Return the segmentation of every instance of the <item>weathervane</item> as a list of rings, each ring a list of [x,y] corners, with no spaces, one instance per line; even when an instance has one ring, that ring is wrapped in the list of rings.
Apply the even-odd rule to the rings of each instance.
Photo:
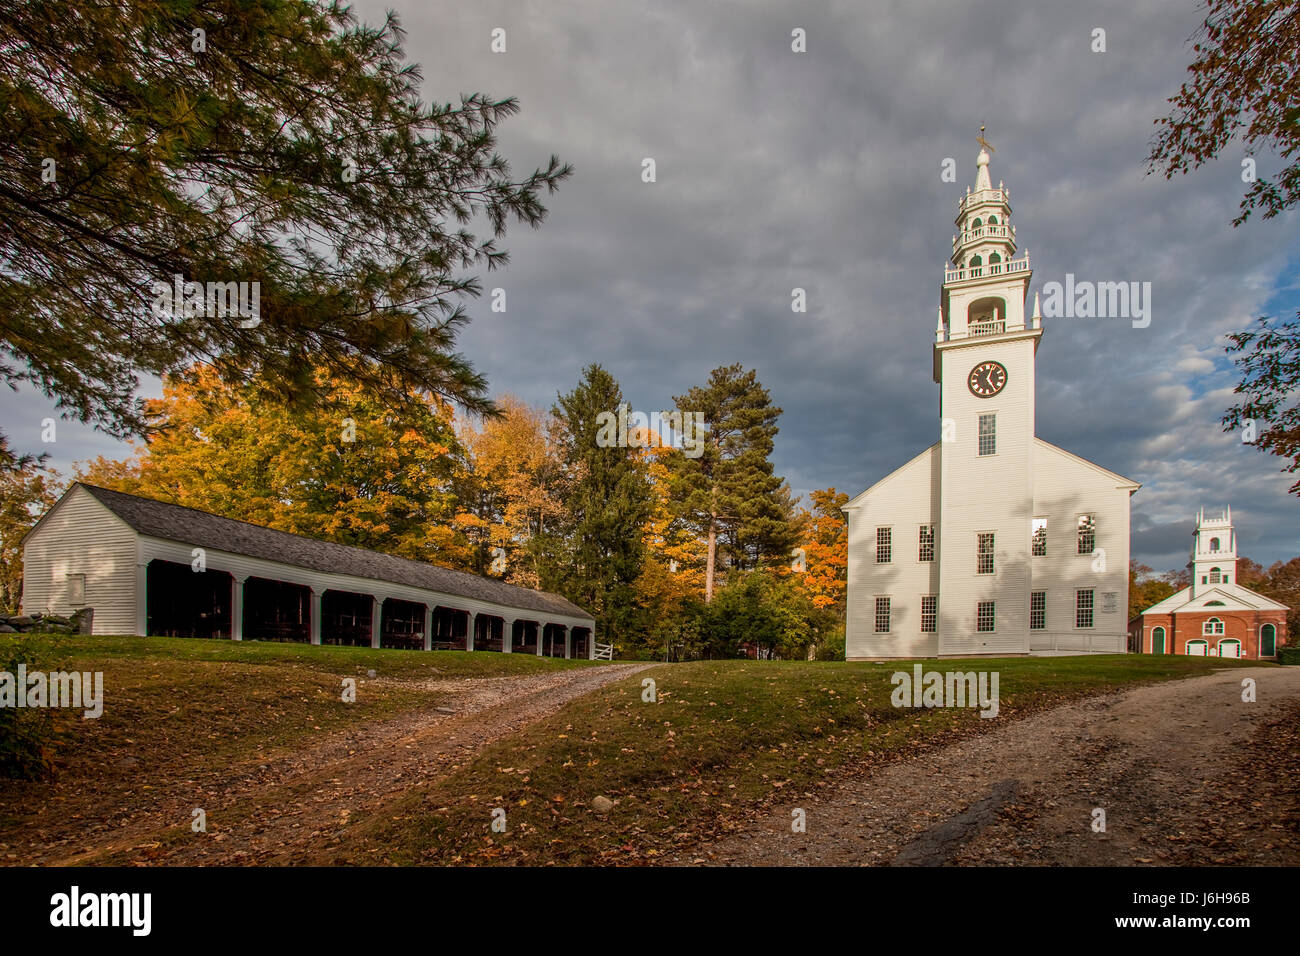
[[[985,127],[983,124],[980,128],[980,134],[977,138],[977,142],[983,149],[987,150],[990,154],[995,152],[995,150],[986,140],[983,135],[985,131]]]

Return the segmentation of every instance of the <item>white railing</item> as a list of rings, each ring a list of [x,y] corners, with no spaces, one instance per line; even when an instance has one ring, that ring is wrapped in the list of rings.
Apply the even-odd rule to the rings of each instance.
[[[1006,187],[975,190],[969,193],[959,200],[959,209],[964,210],[968,207],[983,202],[997,202],[1009,204],[1010,189]]]
[[[592,660],[603,660],[612,661],[613,643],[608,644],[594,643]]]
[[[1029,259],[1027,253],[1023,259],[1012,259],[994,263],[988,263],[977,266],[951,269],[945,268],[945,282],[953,282],[991,276],[1005,275],[1028,271],[1029,267]]]
[[[1040,327],[1037,321],[1030,319],[1027,325],[1013,325],[1008,328],[1005,321],[978,323],[970,325],[964,333],[960,332],[952,333],[946,325],[941,329],[936,331],[936,342],[954,341],[974,337],[1002,334],[1008,331],[1012,333],[1038,329]]]
[[[997,224],[993,225],[985,225],[964,231],[960,235],[953,238],[953,246],[954,250],[960,246],[965,245],[978,239],[995,238],[1013,239],[1015,234],[1014,226]]]

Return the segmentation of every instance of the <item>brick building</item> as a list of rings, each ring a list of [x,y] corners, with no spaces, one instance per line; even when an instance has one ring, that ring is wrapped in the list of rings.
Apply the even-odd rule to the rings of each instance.
[[[1137,653],[1163,653],[1273,660],[1287,639],[1286,628],[1287,606],[1237,583],[1235,538],[1229,509],[1216,518],[1210,518],[1200,511],[1192,549],[1192,585],[1147,609],[1129,623],[1129,651]]]

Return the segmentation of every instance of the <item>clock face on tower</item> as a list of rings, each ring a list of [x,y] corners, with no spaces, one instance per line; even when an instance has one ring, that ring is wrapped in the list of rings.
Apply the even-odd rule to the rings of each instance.
[[[968,387],[972,394],[982,398],[989,398],[995,396],[1005,387],[1007,380],[1007,371],[1003,365],[995,361],[985,361],[974,367],[968,378]]]

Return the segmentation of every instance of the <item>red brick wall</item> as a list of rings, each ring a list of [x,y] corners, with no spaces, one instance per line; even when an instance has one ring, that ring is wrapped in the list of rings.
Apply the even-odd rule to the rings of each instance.
[[[1235,639],[1241,641],[1241,657],[1247,659],[1259,659],[1259,633],[1264,624],[1274,624],[1277,630],[1277,648],[1284,646],[1287,640],[1285,611],[1234,611],[1213,608],[1192,612],[1181,612],[1177,614],[1145,614],[1130,623],[1130,635],[1136,637],[1140,628],[1142,653],[1152,653],[1152,628],[1162,625],[1166,630],[1165,653],[1185,654],[1187,642],[1191,640],[1206,640],[1210,649],[1216,649],[1220,640]],[[1203,635],[1204,622],[1215,616],[1224,622],[1224,633],[1220,635]]]

